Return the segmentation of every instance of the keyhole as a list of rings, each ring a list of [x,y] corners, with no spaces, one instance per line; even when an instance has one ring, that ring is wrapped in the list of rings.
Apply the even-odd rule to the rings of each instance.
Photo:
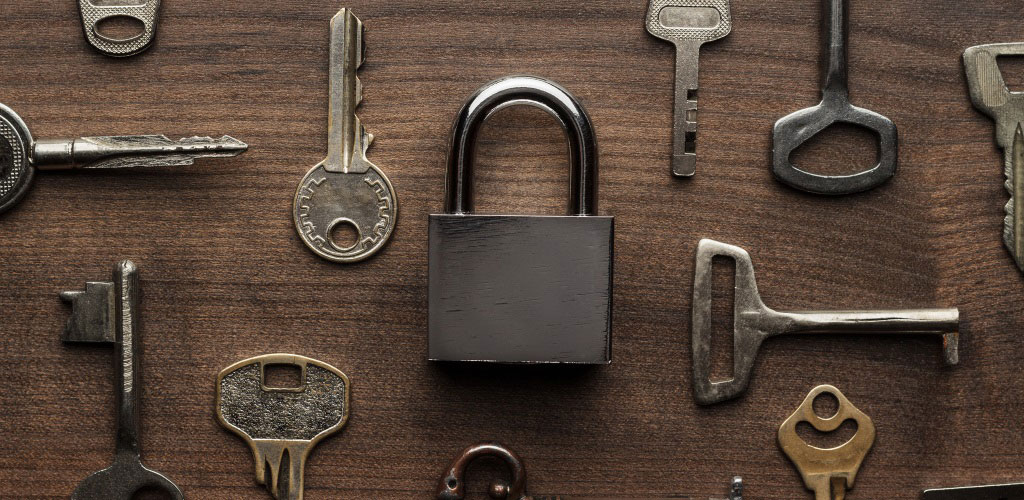
[[[103,19],[96,23],[95,28],[96,33],[107,40],[116,41],[127,41],[140,37],[145,31],[145,24],[140,20],[136,18],[128,16],[112,16]]]
[[[302,387],[302,371],[300,367],[295,365],[272,364],[264,366],[264,384],[267,388],[278,389],[297,389]]]
[[[340,251],[347,251],[352,249],[358,244],[360,235],[357,227],[352,221],[346,220],[340,220],[331,228],[330,233],[331,243]]]
[[[1024,91],[1024,56],[998,56],[997,63],[1007,87],[1012,91],[1017,92]]]
[[[825,420],[835,417],[838,413],[839,409],[839,402],[835,395],[826,392],[818,395],[813,401],[812,406],[816,415]]]
[[[838,123],[830,126],[814,136],[791,153],[790,159],[793,165],[806,172],[832,176],[857,174],[875,167],[880,159],[879,137],[870,130],[850,124]]]

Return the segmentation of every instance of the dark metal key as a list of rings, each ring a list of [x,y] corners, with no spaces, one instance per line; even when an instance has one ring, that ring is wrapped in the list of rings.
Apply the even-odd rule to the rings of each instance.
[[[870,190],[886,182],[895,174],[898,158],[898,131],[891,120],[875,112],[853,106],[849,101],[847,47],[848,17],[846,0],[823,0],[826,14],[828,56],[821,103],[817,106],[798,111],[779,120],[774,126],[773,171],[778,180],[794,188],[813,193],[828,195],[844,195]],[[857,174],[832,176],[814,174],[798,168],[790,162],[791,153],[816,135],[836,123],[847,123],[865,128],[875,133],[879,140],[879,161],[875,167]]]
[[[139,324],[139,296],[138,273],[136,266],[131,261],[124,261],[115,266],[112,282],[88,282],[85,291],[63,292],[61,298],[72,305],[72,315],[62,337],[64,343],[102,344],[114,346],[116,372],[118,381],[116,450],[113,464],[107,468],[92,474],[82,481],[71,496],[71,500],[131,500],[136,492],[145,488],[153,488],[168,493],[173,500],[182,500],[184,496],[179,488],[164,475],[146,468],[140,461],[140,393],[141,385],[138,336]]]

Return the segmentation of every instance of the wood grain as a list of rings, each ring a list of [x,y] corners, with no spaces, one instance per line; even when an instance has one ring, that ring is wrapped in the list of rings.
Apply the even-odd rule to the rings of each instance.
[[[97,54],[84,42],[75,2],[0,1],[0,100],[22,115],[37,138],[137,133],[231,134],[252,145],[246,156],[192,167],[147,172],[42,173],[21,206],[0,218],[0,370],[5,382],[0,394],[0,497],[65,499],[84,476],[109,464],[113,447],[113,367],[108,350],[61,346],[59,334],[68,314],[56,294],[107,277],[116,260],[134,258],[142,270],[144,347],[143,453],[146,464],[174,479],[190,499],[270,498],[254,482],[252,458],[245,444],[215,423],[213,401],[215,373],[237,360],[264,353],[289,352],[315,357],[342,369],[353,381],[352,415],[346,430],[317,447],[306,466],[307,498],[428,499],[441,472],[460,449],[479,440],[501,440],[524,456],[535,494],[723,496],[732,475],[744,475],[750,499],[811,498],[774,441],[778,427],[816,384],[833,383],[876,423],[878,438],[849,499],[917,499],[922,488],[1024,480],[1022,293],[1024,280],[1000,242],[1006,192],[991,122],[971,108],[959,57],[972,44],[1020,40],[1019,0],[851,2],[851,82],[853,103],[889,116],[901,129],[900,171],[889,184],[866,194],[835,199],[805,195],[775,183],[768,164],[773,121],[818,101],[820,4],[814,0],[734,1],[734,34],[702,50],[698,176],[688,181],[669,176],[674,49],[644,32],[644,1],[353,0],[348,3],[368,26],[362,121],[379,138],[369,157],[392,178],[402,206],[391,245],[367,263],[343,267],[318,259],[298,241],[290,217],[291,198],[303,173],[325,156],[328,26],[337,2],[165,0],[155,46],[139,57],[116,61]],[[459,105],[478,86],[510,72],[550,77],[580,97],[592,115],[601,146],[601,213],[617,217],[613,364],[593,369],[442,365],[427,362],[427,215],[441,210],[448,132]],[[736,401],[704,409],[692,401],[689,320],[695,247],[702,236],[742,246],[751,252],[765,301],[780,310],[959,306],[964,316],[962,364],[946,369],[935,339],[863,337],[779,338],[764,345],[749,392]],[[479,211],[560,214],[568,179],[561,130],[539,110],[508,110],[488,124],[480,152]],[[870,138],[840,130],[802,152],[799,162],[835,172],[872,160]],[[475,498],[483,498],[485,469],[474,469]]]

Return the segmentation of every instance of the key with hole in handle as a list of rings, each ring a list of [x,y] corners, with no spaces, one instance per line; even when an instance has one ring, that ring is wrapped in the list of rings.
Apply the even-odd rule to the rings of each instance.
[[[697,158],[696,145],[698,110],[698,64],[700,47],[705,43],[725,38],[732,30],[730,0],[650,0],[646,23],[648,32],[657,37],[673,43],[676,47],[676,78],[672,172],[677,177],[690,177],[695,175]]]
[[[815,492],[816,500],[844,500],[847,490],[852,488],[863,461],[873,445],[876,434],[874,425],[870,418],[858,409],[834,386],[822,385],[812,390],[801,405],[781,426],[778,433],[778,444],[796,467],[803,478],[806,488]],[[805,422],[821,432],[835,432],[846,420],[854,420],[857,425],[856,434],[842,445],[834,448],[824,449],[808,445],[797,433],[797,424]],[[839,401],[839,407],[835,415],[829,418],[821,418],[814,412],[813,401],[822,394],[831,394]]]
[[[97,0],[78,0],[83,27],[88,42],[95,48],[105,55],[113,57],[127,57],[141,53],[150,47],[155,37],[157,18],[161,0],[148,0],[132,1],[128,4],[118,5],[97,5]],[[101,23],[106,20],[115,18],[126,18],[138,21],[143,28],[136,35],[121,39],[112,37],[104,34],[101,28]]]
[[[355,111],[362,101],[362,87],[357,73],[364,60],[364,26],[350,9],[342,9],[331,21],[329,118],[328,127],[328,156],[305,174],[299,185],[293,201],[293,222],[301,239],[317,256],[338,263],[354,263],[368,258],[380,250],[389,240],[397,221],[397,199],[391,182],[383,172],[365,157],[374,137],[367,133]],[[336,228],[346,225],[357,234],[352,244],[337,241],[334,236]]]
[[[949,365],[958,364],[959,313],[957,309],[926,309],[887,311],[846,311],[778,312],[767,307],[759,296],[750,255],[742,248],[706,239],[699,242],[696,260],[692,322],[693,365],[695,398],[699,404],[714,404],[739,396],[748,386],[757,353],[762,343],[770,337],[785,334],[847,333],[904,335],[937,334],[942,336],[945,362]],[[729,257],[735,260],[734,337],[733,380],[713,382],[711,378],[711,353],[712,259],[717,256]]]
[[[1010,201],[1005,205],[1004,242],[1011,253],[1019,269],[1024,272],[1024,129],[1024,92],[1013,92],[1007,87],[996,59],[1001,56],[1024,56],[1024,43],[1005,43],[971,47],[966,50],[963,57],[971,97],[975,107],[993,119],[996,124],[996,142],[1004,154],[1005,187],[1010,192]]]
[[[879,114],[853,105],[849,101],[847,46],[848,19],[847,0],[823,0],[827,30],[826,48],[828,55],[821,103],[814,107],[795,112],[781,119],[775,124],[773,134],[773,172],[777,179],[794,188],[813,193],[828,195],[845,195],[870,190],[888,181],[896,172],[898,157],[898,132],[894,122]],[[798,168],[790,162],[791,153],[812,138],[836,123],[847,123],[868,129],[877,135],[879,142],[879,161],[875,167],[857,174],[832,176],[815,174]]]
[[[89,476],[81,482],[71,496],[71,500],[131,500],[138,490],[152,488],[165,492],[174,500],[185,498],[179,488],[166,477],[143,466],[140,459],[140,395],[141,389],[139,332],[139,289],[137,268],[131,261],[124,261],[115,266],[112,282],[88,282],[85,291],[63,292],[61,298],[72,305],[72,315],[62,336],[63,342],[68,343],[109,345],[114,347],[116,374],[118,379],[116,450],[113,465]]]
[[[339,431],[347,421],[349,409],[349,381],[345,374],[326,363],[302,356],[287,354],[270,354],[241,361],[224,369],[217,378],[216,406],[217,418],[222,425],[241,437],[249,444],[254,455],[257,482],[266,486],[277,500],[301,500],[303,496],[303,474],[305,462],[312,449],[323,439]],[[267,387],[265,380],[265,368],[274,365],[290,365],[301,369],[301,381],[298,387],[290,388]]]
[[[195,137],[173,141],[161,135],[86,137],[76,139],[34,140],[24,122],[9,108],[0,103],[0,214],[12,208],[27,194],[37,170],[100,169],[113,169],[139,167],[191,166],[197,158],[235,157],[248,149],[246,144],[227,135],[217,140],[207,137]]]

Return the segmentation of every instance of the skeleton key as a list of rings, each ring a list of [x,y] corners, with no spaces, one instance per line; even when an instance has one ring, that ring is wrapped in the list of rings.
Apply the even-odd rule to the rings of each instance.
[[[784,334],[853,333],[903,335],[937,334],[942,336],[945,362],[949,365],[958,364],[959,314],[958,309],[926,309],[895,311],[842,311],[778,312],[765,306],[759,294],[750,255],[742,248],[706,239],[699,242],[696,262],[692,322],[693,365],[695,398],[699,404],[709,405],[737,397],[748,387],[758,349],[767,338]],[[735,261],[734,340],[733,380],[712,382],[711,377],[711,351],[712,260],[716,256],[730,257]]]
[[[154,40],[158,13],[160,5],[160,0],[146,0],[134,1],[127,5],[96,5],[93,0],[78,0],[83,26],[87,41],[95,48],[105,55],[113,57],[126,57],[138,54],[149,48]],[[139,21],[142,25],[142,29],[138,34],[122,39],[114,38],[103,34],[100,28],[100,23],[111,18],[127,18]]]
[[[385,245],[393,232],[397,218],[397,201],[393,187],[387,176],[365,157],[374,137],[367,133],[355,111],[362,100],[362,87],[356,73],[364,60],[364,28],[360,20],[345,7],[331,20],[329,145],[327,158],[307,172],[297,190],[293,205],[293,219],[300,238],[318,256],[337,263],[354,263],[369,258]],[[357,234],[353,243],[339,242],[334,239],[335,230],[345,224]]]
[[[827,29],[827,51],[829,55],[827,62],[821,103],[814,107],[795,112],[779,120],[775,125],[773,133],[773,172],[777,179],[794,188],[813,193],[828,195],[845,195],[870,190],[888,181],[896,173],[898,157],[898,130],[891,120],[875,112],[853,106],[849,101],[847,46],[848,18],[847,0],[824,0]],[[847,123],[868,129],[876,134],[879,140],[879,163],[871,169],[852,175],[827,176],[815,174],[799,169],[790,162],[791,153],[809,140],[835,123]]]
[[[715,41],[725,37],[732,31],[730,0],[650,0],[646,22],[648,33],[676,45],[676,77],[672,171],[676,177],[690,177],[696,174],[696,146],[698,110],[697,103],[699,49],[705,43]]]
[[[806,488],[815,492],[816,500],[844,500],[847,490],[852,488],[857,474],[864,459],[874,443],[876,433],[872,420],[851,404],[837,388],[829,385],[822,385],[812,390],[801,405],[780,427],[778,435],[779,445],[802,475]],[[858,426],[856,434],[843,445],[828,449],[818,448],[807,444],[797,433],[797,423],[807,422],[820,432],[834,432],[847,420],[854,420]],[[839,402],[839,408],[834,416],[824,419],[816,414],[813,407],[814,399],[823,394],[832,394]]]
[[[303,476],[305,461],[314,447],[322,440],[340,430],[347,421],[349,409],[349,381],[346,375],[328,364],[302,356],[286,354],[270,354],[241,361],[221,371],[217,380],[216,409],[220,424],[243,438],[250,446],[254,455],[257,484],[266,485],[271,494],[278,500],[303,500]],[[301,369],[301,381],[298,388],[270,388],[265,383],[265,368],[269,365],[292,365]]]
[[[215,140],[208,137],[196,137],[173,141],[162,135],[87,137],[70,140],[34,140],[22,119],[6,106],[0,103],[0,215],[12,208],[27,194],[37,170],[96,169],[111,169],[137,167],[191,166],[197,158],[229,157],[238,155],[247,150],[246,144],[228,136]]]
[[[498,500],[627,500],[631,499],[658,500],[649,496],[618,495],[593,498],[557,495],[537,496],[527,495],[526,490],[527,485],[525,465],[520,457],[510,449],[498,443],[481,443],[466,448],[446,470],[438,485],[436,492],[436,500],[464,500],[466,493],[466,471],[470,464],[480,458],[489,457],[498,459],[504,462],[512,473],[510,482],[498,480],[491,483],[488,491],[491,498]],[[742,500],[743,482],[739,476],[733,478],[727,500]],[[724,500],[719,498],[711,498],[708,500]],[[691,498],[674,496],[670,498]]]
[[[975,107],[996,121],[996,142],[1004,153],[1004,172],[1007,179],[1005,185],[1010,194],[1010,201],[1005,205],[1006,216],[1004,223],[1004,243],[1011,253],[1019,269],[1024,272],[1024,130],[1024,92],[1010,92],[1003,78],[996,59],[1001,56],[1024,56],[1024,43],[1004,43],[971,47],[965,51],[963,58],[972,100]]]
[[[155,488],[169,494],[170,498],[180,500],[184,498],[180,489],[165,476],[142,465],[140,458],[140,395],[141,385],[138,332],[139,328],[139,288],[137,267],[130,261],[123,261],[115,267],[112,282],[88,282],[85,291],[63,292],[61,298],[72,305],[72,315],[62,336],[64,343],[101,344],[113,346],[115,351],[115,366],[120,388],[117,399],[117,418],[116,451],[113,465],[89,476],[81,482],[71,496],[71,500],[131,500],[137,491],[144,488]]]

